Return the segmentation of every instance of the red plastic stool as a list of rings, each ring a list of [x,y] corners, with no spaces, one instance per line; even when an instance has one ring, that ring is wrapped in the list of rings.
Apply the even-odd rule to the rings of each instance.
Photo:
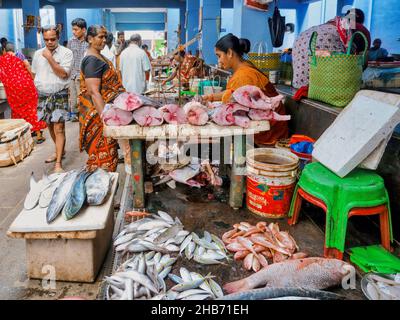
[[[392,252],[392,250],[390,243],[389,212],[386,205],[379,205],[381,206],[362,208],[355,208],[351,209],[348,215],[348,218],[355,216],[366,216],[379,214],[380,218],[380,223],[381,243],[384,248]],[[292,217],[288,219],[288,224],[291,225],[297,224],[298,220],[302,202],[303,199],[323,209],[326,214],[327,208],[324,202],[308,193],[299,187],[298,186],[297,194],[294,195],[295,199],[293,213]],[[334,258],[342,260],[343,258],[343,252],[342,252],[336,248],[327,248],[324,244],[324,258]]]

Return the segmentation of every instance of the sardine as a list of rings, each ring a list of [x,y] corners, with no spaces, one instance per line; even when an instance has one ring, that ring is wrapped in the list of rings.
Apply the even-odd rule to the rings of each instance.
[[[192,295],[184,298],[181,300],[204,300],[212,296],[208,293],[206,292],[202,294]]]
[[[159,217],[168,223],[170,224],[174,224],[174,219],[167,213],[162,211],[158,211],[158,215],[161,216]]]
[[[201,264],[209,265],[214,264],[221,264],[225,265],[225,263],[223,263],[220,261],[213,259],[208,258],[204,258],[200,256],[196,256],[196,254],[193,259],[197,262]]]
[[[186,268],[182,267],[180,269],[180,273],[182,278],[184,282],[189,282],[193,281],[193,280],[190,273]]]
[[[179,255],[180,254],[186,249],[186,248],[192,240],[192,235],[188,235],[182,243],[180,247]]]
[[[223,290],[222,289],[217,282],[212,279],[208,279],[207,281],[210,286],[213,293],[215,297],[220,298],[224,296]]]
[[[87,171],[80,172],[73,185],[72,190],[66,202],[62,212],[63,216],[64,216],[65,220],[69,220],[76,216],[83,206],[86,199],[86,195],[85,182],[87,178],[92,174]]]
[[[78,171],[70,171],[64,178],[54,193],[52,200],[49,205],[46,214],[47,223],[50,223],[55,220],[60,213],[64,206],[72,189],[74,183],[78,175]]]
[[[179,225],[175,225],[169,228],[154,239],[154,243],[157,244],[163,243],[168,240],[168,239],[173,238],[178,234],[178,232],[182,230],[183,226]]]
[[[199,238],[197,234],[193,232],[192,231],[193,240],[195,243],[204,248],[215,250],[219,250],[218,246],[216,244],[212,243],[210,243]]]
[[[198,288],[205,280],[206,279],[197,279],[199,280],[194,280],[189,282],[185,282],[178,284],[171,288],[172,291],[183,292],[181,291],[186,291],[186,290]]]
[[[65,174],[60,174],[56,180],[51,183],[48,187],[41,192],[39,202],[39,206],[42,208],[47,208],[49,205],[51,201],[55,191],[62,181],[65,176]]]
[[[162,279],[165,279],[167,275],[171,272],[172,268],[172,266],[168,266],[170,267],[167,267],[159,273],[159,277]]]
[[[131,271],[122,272],[115,274],[118,276],[125,278],[129,278],[137,282],[147,288],[152,292],[156,294],[158,294],[158,292],[155,287],[151,280],[150,281],[149,277],[136,271],[130,270]]]
[[[89,205],[99,205],[103,204],[108,194],[112,184],[111,181],[112,176],[104,170],[100,168],[97,168],[86,181],[85,184],[87,197],[87,201]]]
[[[168,278],[173,281],[173,282],[177,284],[182,283],[184,282],[182,278],[178,276],[171,273],[169,275],[168,273]]]
[[[210,295],[210,293],[205,291],[201,289],[189,289],[191,290],[187,290],[180,293],[178,295],[176,298],[177,300],[185,298],[190,296],[197,295],[202,295],[206,294]]]

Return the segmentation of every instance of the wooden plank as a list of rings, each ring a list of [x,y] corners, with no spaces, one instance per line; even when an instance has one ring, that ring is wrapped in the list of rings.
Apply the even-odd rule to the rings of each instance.
[[[129,140],[131,152],[131,165],[133,193],[134,203],[134,208],[145,208],[144,180],[144,171],[143,164],[144,166],[143,147],[143,141],[136,139],[131,139]]]
[[[11,238],[22,239],[33,239],[37,240],[54,239],[73,239],[86,240],[95,239],[98,231],[84,231],[62,232],[35,232],[23,233],[7,231],[7,236]]]
[[[239,137],[235,137],[233,141],[233,159],[231,175],[230,194],[229,203],[232,208],[237,209],[241,208],[243,204],[243,196],[245,183],[246,161],[246,136],[241,136]]]
[[[165,124],[160,126],[150,127],[142,127],[138,125],[120,126],[104,126],[104,136],[111,137],[117,139],[149,139],[168,138],[181,140],[185,140],[189,137],[195,137],[202,138],[213,137],[217,138],[220,137],[248,135],[270,130],[270,125],[269,121],[252,121],[250,127],[246,129],[238,126],[220,126],[213,123],[209,123],[204,126],[195,126],[187,124],[181,125],[177,125]]]

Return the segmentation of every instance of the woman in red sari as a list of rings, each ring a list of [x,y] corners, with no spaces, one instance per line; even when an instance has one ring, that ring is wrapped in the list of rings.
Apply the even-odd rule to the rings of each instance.
[[[6,92],[8,102],[12,111],[11,119],[23,119],[32,125],[32,132],[36,132],[37,139],[37,143],[40,143],[44,141],[40,130],[46,129],[46,123],[43,121],[38,121],[37,113],[38,95],[32,76],[26,65],[24,59],[19,55],[15,55],[13,44],[7,44],[5,53],[0,58],[0,80],[3,84]]]

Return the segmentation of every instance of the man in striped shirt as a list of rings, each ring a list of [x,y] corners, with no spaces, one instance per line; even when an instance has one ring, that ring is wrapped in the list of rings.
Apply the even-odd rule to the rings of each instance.
[[[68,43],[68,47],[73,53],[73,63],[71,73],[69,92],[69,101],[70,107],[71,121],[76,122],[78,121],[78,111],[77,107],[78,103],[78,98],[80,90],[80,71],[81,63],[83,59],[88,48],[88,44],[86,41],[86,36],[87,24],[85,20],[81,18],[78,18],[72,21],[72,27],[73,37]]]

